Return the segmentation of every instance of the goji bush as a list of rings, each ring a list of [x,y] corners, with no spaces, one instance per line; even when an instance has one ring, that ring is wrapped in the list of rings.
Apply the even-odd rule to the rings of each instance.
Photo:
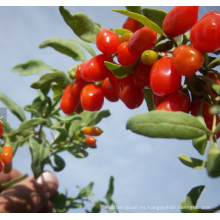
[[[23,109],[3,93],[0,93],[0,99],[5,105],[21,122],[18,128],[13,128],[5,119],[0,126],[1,147],[0,152],[0,172],[10,173],[13,159],[18,148],[24,145],[28,145],[31,151],[32,161],[31,167],[35,177],[39,176],[44,169],[45,165],[49,165],[55,172],[62,171],[65,167],[65,161],[59,154],[65,151],[77,158],[87,158],[89,149],[96,149],[96,136],[105,135],[97,125],[102,119],[110,116],[110,110],[102,110],[103,105],[107,100],[113,104],[118,101],[122,101],[126,109],[138,109],[145,101],[148,108],[145,113],[132,116],[127,122],[126,129],[140,135],[152,138],[161,138],[185,140],[192,140],[192,145],[199,154],[206,156],[204,160],[179,154],[179,160],[186,166],[196,169],[206,169],[208,177],[219,178],[220,174],[220,152],[217,141],[220,136],[220,82],[220,74],[218,70],[220,63],[220,13],[215,11],[207,13],[204,17],[198,19],[199,6],[181,6],[175,7],[169,12],[135,6],[127,6],[125,10],[117,9],[111,11],[126,15],[124,24],[113,24],[116,28],[106,29],[83,13],[71,14],[67,8],[60,6],[59,10],[62,17],[78,38],[69,40],[54,38],[43,41],[39,47],[43,48],[50,47],[61,53],[66,55],[81,63],[71,67],[67,73],[53,68],[38,59],[33,59],[13,67],[12,71],[26,76],[44,71],[50,71],[38,77],[40,78],[31,84],[31,88],[36,89],[38,94],[36,98]],[[84,207],[84,201],[91,202],[87,197],[92,196],[93,181],[86,187],[80,190],[76,197],[70,197],[58,191],[52,199],[54,212],[66,212],[71,208]],[[205,185],[194,186],[180,205],[180,211],[185,212],[215,212],[219,210],[219,206],[208,209],[203,209],[196,206]],[[111,175],[108,190],[105,197],[106,201],[97,200],[90,212],[100,212],[102,208],[106,209],[113,204],[116,208],[116,203],[112,200],[114,179]],[[44,130],[49,129],[54,135],[52,142]],[[100,53],[96,54],[90,43],[95,44]],[[82,48],[93,57],[87,60]],[[30,113],[30,119],[27,119],[24,110]],[[6,183],[6,188],[12,185]],[[78,42],[80,46],[72,42]],[[117,208],[112,211],[118,212]]]

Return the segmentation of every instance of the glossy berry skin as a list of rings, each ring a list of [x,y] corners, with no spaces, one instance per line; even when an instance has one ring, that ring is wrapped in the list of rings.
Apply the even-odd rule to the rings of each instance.
[[[207,13],[199,20],[201,20],[206,17],[211,15],[215,15],[220,16],[220,12],[216,11],[211,11]]]
[[[110,81],[109,78],[106,78],[103,82],[101,86],[104,96],[108,101],[113,102],[117,102],[119,99],[118,92],[114,87]]]
[[[104,95],[102,90],[101,87],[97,86],[94,84],[88,84],[82,89],[80,97],[81,104],[84,110],[91,111],[99,111],[102,107],[104,103]]]
[[[134,81],[134,78],[132,73],[126,77],[120,80],[120,91],[119,96],[122,101],[127,107],[127,108],[132,109],[138,108],[142,103],[144,99],[144,88],[136,85]]]
[[[79,64],[76,70],[76,78],[79,80],[83,80],[82,76],[81,75],[81,71],[82,67],[84,64],[85,63],[80,63],[82,64]]]
[[[166,99],[169,95],[161,96],[159,96],[154,93],[153,94],[153,101],[155,108]]]
[[[164,33],[170,37],[175,37],[185,33],[186,32],[191,29],[198,19],[198,14],[199,6],[176,6],[167,14],[163,21],[163,23],[162,25]]]
[[[101,29],[97,35],[96,41],[96,45],[99,50],[104,54],[108,55],[112,55],[117,52],[117,49],[120,44],[120,39],[118,35],[114,32],[107,29]]]
[[[130,17],[128,17],[124,23],[122,27],[124,28],[122,29],[126,29],[129,30],[133,32],[138,31],[136,30],[140,29],[140,23],[132,18]]]
[[[3,163],[3,164],[7,165],[12,163],[13,153],[12,147],[10,145],[6,145],[2,147],[3,152],[0,154],[1,159]]]
[[[117,50],[117,58],[119,63],[123,66],[128,66],[133,64],[138,58],[138,56],[136,56],[132,55],[128,49],[128,42],[125,42],[120,44]]]
[[[142,53],[146,50],[152,49],[155,46],[157,38],[157,33],[147,27],[142,27],[134,33],[131,37],[128,42],[128,48],[131,53],[135,56],[141,56]]]
[[[96,82],[101,81],[108,77],[109,73],[111,72],[105,65],[104,61],[111,62],[113,62],[113,59],[110,57],[104,54],[101,54],[94,57],[88,61],[86,61],[82,67],[81,72],[81,76],[85,81],[92,82]]]
[[[109,81],[111,85],[113,88],[113,89],[118,96],[119,96],[119,87],[121,79],[116,77],[112,72],[110,73],[108,79],[109,77]]]
[[[187,76],[191,76],[197,71],[200,69],[204,61],[204,58],[202,53],[198,50],[190,46],[186,45],[179,45],[174,51],[172,57],[174,64],[178,72],[182,75]]]
[[[156,52],[153,50],[147,50],[143,52],[141,56],[141,62],[145,64],[145,65],[152,66],[158,59],[158,57],[157,52]]]
[[[172,93],[176,91],[180,88],[181,82],[181,76],[175,67],[173,61],[171,57],[165,57],[160,59],[152,66],[152,68],[150,74],[150,86],[152,90],[156,95],[161,96],[167,95]]]
[[[66,114],[70,114],[74,113],[78,106],[80,101],[77,99],[73,98],[70,92],[71,85],[68,85],[65,89],[61,98],[60,105],[61,110]]]
[[[0,123],[0,138],[4,133],[3,126],[1,122]]]
[[[150,76],[151,66],[148,66],[142,63],[139,63],[136,67],[134,71],[134,81],[137,86],[146,87],[150,88]]]
[[[84,140],[85,143],[90,146],[94,146],[96,143],[96,139],[92,136],[87,136]]]
[[[71,96],[74,98],[79,100],[80,98],[80,94],[85,84],[85,81],[83,80],[81,80],[77,78],[71,83],[70,92]]]
[[[178,91],[169,95],[157,106],[155,110],[162,110],[175,112],[176,111],[181,111],[187,113],[191,112],[190,111],[191,104],[189,95],[185,93]]]
[[[218,15],[209,15],[198,21],[192,28],[190,34],[190,40],[193,47],[202,52],[214,52],[220,49],[220,16]]]
[[[83,128],[82,129],[83,134],[93,136],[98,136],[102,134],[103,133],[102,129],[98,128],[100,127],[91,126],[87,126]]]

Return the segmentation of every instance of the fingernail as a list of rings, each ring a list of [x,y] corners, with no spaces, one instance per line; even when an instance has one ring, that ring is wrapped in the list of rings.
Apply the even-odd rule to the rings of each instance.
[[[36,182],[44,187],[45,190],[47,194],[48,198],[49,198],[57,191],[58,185],[58,181],[55,175],[50,172],[46,171],[44,172],[37,178]]]

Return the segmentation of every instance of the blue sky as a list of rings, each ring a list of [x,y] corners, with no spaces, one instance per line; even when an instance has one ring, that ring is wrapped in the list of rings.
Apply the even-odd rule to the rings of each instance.
[[[94,190],[95,196],[91,199],[95,201],[99,199],[103,200],[108,187],[108,182],[111,175],[115,178],[113,199],[118,206],[178,206],[193,187],[201,185],[206,185],[197,206],[209,206],[213,207],[219,205],[219,178],[215,179],[209,178],[205,170],[195,170],[182,165],[178,158],[178,154],[185,154],[196,158],[207,159],[198,154],[189,141],[155,139],[139,136],[125,129],[126,122],[132,116],[147,111],[146,103],[142,104],[138,109],[128,110],[122,102],[111,103],[106,100],[102,109],[110,109],[111,117],[104,119],[98,126],[105,132],[97,140],[98,149],[88,151],[90,157],[83,159],[77,159],[67,153],[60,154],[66,160],[66,168],[61,172],[56,174],[60,182],[59,191],[63,192],[67,189],[70,196],[76,196],[79,191],[75,186],[85,187],[90,181],[95,181]],[[0,91],[3,92],[22,107],[29,103],[37,96],[37,92],[29,87],[31,83],[38,79],[43,73],[25,77],[10,71],[13,66],[35,58],[40,59],[49,65],[64,72],[79,63],[71,58],[57,52],[51,48],[39,49],[39,44],[47,39],[55,37],[66,39],[76,37],[72,31],[65,23],[57,7],[0,7],[0,46],[1,50],[0,63]],[[125,7],[90,7],[67,7],[73,15],[79,11],[88,15],[92,20],[100,23],[103,28],[121,28],[127,17],[111,11],[111,9],[125,9]],[[30,164],[31,157],[27,146],[18,149],[13,162],[14,166],[24,173],[31,174]],[[177,209],[173,210],[169,209],[160,211],[153,209],[143,210],[132,209],[128,210],[120,210],[120,212],[181,212]],[[199,14],[199,19],[207,12],[214,10],[220,11],[220,7],[207,7],[200,7]],[[19,121],[8,111],[8,120],[13,128],[19,127]],[[161,7],[153,7],[167,11],[174,7]],[[84,212],[84,209],[76,209],[69,212]],[[98,55],[98,50],[91,44]],[[87,59],[92,58],[87,52]],[[0,107],[5,107],[1,102]],[[88,204],[88,208],[92,206]]]

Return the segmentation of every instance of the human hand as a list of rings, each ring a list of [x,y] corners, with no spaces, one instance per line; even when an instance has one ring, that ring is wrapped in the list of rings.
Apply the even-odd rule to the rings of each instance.
[[[22,175],[17,169],[13,169],[9,174],[0,173],[0,213],[15,213],[38,212],[50,212],[52,208],[52,203],[48,200],[56,193],[58,186],[58,181],[55,175],[48,171],[44,172],[35,180],[33,176],[28,177],[16,184],[2,191],[1,184],[9,181],[15,178],[22,176]]]

